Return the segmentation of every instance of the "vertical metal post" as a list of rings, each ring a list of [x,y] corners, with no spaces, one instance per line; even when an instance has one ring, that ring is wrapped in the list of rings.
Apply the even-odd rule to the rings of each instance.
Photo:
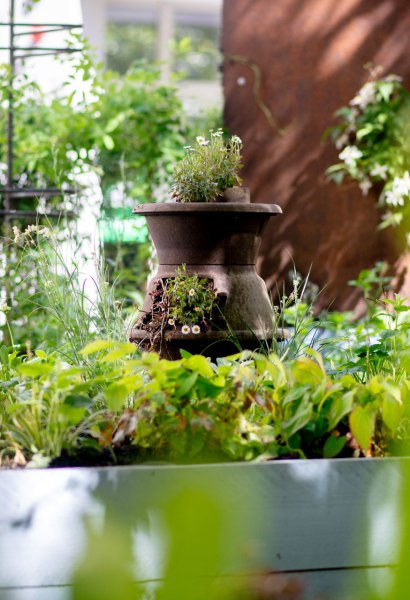
[[[174,35],[174,10],[169,1],[163,0],[158,5],[158,21],[157,44],[157,58],[161,63],[161,79],[165,84],[169,84],[171,76],[172,69],[171,65],[172,59],[171,41]]]
[[[10,74],[8,93],[7,133],[7,189],[11,190],[13,183],[13,137],[14,133],[13,110],[13,104],[14,98],[13,89],[15,73],[15,53],[14,42],[15,44],[14,31],[15,0],[10,0],[10,38],[9,42],[10,48],[9,52]],[[4,195],[4,207],[7,212],[11,209],[11,195],[8,190]],[[5,218],[5,234],[7,235],[7,231],[10,218],[9,214],[6,213]]]

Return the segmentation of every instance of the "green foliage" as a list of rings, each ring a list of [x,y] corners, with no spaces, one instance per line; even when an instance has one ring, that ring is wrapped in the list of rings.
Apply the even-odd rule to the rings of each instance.
[[[375,376],[365,383],[359,383],[350,375],[335,380],[326,373],[321,356],[313,350],[306,356],[284,363],[275,355],[266,356],[244,352],[212,364],[203,356],[188,355],[177,361],[162,360],[154,353],[139,355],[133,344],[98,339],[88,344],[81,353],[85,359],[93,360],[96,366],[91,373],[86,364],[70,366],[55,353],[37,352],[36,356],[22,357],[5,347],[1,350],[1,415],[0,436],[4,456],[11,457],[16,450],[28,460],[35,456],[49,459],[90,447],[93,453],[110,451],[119,462],[152,460],[194,462],[204,460],[251,460],[260,458],[380,455],[386,454],[393,439],[397,438],[402,420],[408,416],[408,385],[404,382],[400,385],[390,377]]]
[[[168,278],[160,279],[155,282],[156,287],[150,293],[152,300],[152,311],[141,316],[137,325],[149,333],[151,350],[159,351],[164,340],[165,334],[173,334],[178,331],[185,335],[192,333],[199,334],[208,330],[213,326],[218,327],[224,320],[222,307],[211,279],[201,278],[197,275],[187,273],[186,266],[176,267],[176,276]]]
[[[361,319],[355,320],[347,314],[330,312],[327,316],[326,330],[327,336],[320,344],[321,350],[325,353],[330,372],[337,376],[346,373],[351,374],[357,381],[364,382],[379,374],[391,377],[398,383],[406,382],[409,373],[410,315],[410,306],[405,299],[396,294],[385,297],[380,297],[382,289],[389,293],[390,278],[385,275],[385,264],[377,263],[374,269],[362,271],[357,280],[349,282],[363,291],[368,311]]]
[[[179,156],[184,129],[182,107],[174,88],[161,84],[158,68],[135,64],[123,77],[111,71],[95,70],[88,54],[84,52],[80,60],[74,58],[72,74],[65,86],[52,97],[46,96],[35,83],[23,75],[15,77],[13,107],[15,119],[15,184],[21,187],[32,185],[37,187],[78,185],[78,176],[91,170],[97,173],[107,201],[113,188],[122,183],[124,198],[137,198],[141,201],[152,201],[157,187],[170,175],[175,158]],[[0,99],[4,106],[8,103],[8,86],[11,75],[3,65]],[[1,142],[0,147],[0,161],[5,163],[5,112],[0,117]],[[86,89],[87,93],[74,91],[80,87]]]
[[[374,186],[379,192],[379,203],[385,210],[380,227],[403,223],[408,231],[410,183],[410,133],[409,129],[410,93],[403,87],[400,76],[390,75],[377,79],[378,71],[372,71],[370,79],[350,102],[349,106],[340,108],[336,114],[340,122],[328,130],[338,150],[340,162],[327,169],[327,177],[340,185],[346,174],[358,182],[364,196]]]
[[[222,130],[218,129],[215,133],[211,131],[210,140],[206,140],[203,136],[197,136],[195,148],[187,145],[185,157],[174,167],[174,181],[172,187],[172,195],[179,202],[213,202],[218,196],[222,195],[224,190],[240,183],[238,172],[241,166],[241,156],[242,142],[238,136],[233,136],[225,143]]]
[[[33,349],[56,350],[73,364],[79,365],[84,363],[80,350],[94,337],[96,332],[111,339],[123,339],[126,327],[121,303],[115,301],[114,288],[107,282],[101,262],[95,261],[97,280],[89,280],[89,286],[81,282],[81,273],[77,263],[67,250],[70,240],[56,230],[41,225],[29,225],[23,232],[14,226],[14,250],[16,258],[15,275],[17,289],[10,288],[7,300],[7,325],[12,333],[12,343],[24,345],[29,352]],[[19,305],[22,297],[26,297],[23,306]],[[86,365],[92,370],[93,364]],[[28,283],[23,280],[27,277]]]
[[[213,287],[212,281],[200,278],[195,274],[187,274],[185,264],[181,267],[176,269],[176,277],[166,279],[164,290],[164,301],[168,308],[168,324],[172,326],[179,325],[186,325],[191,328],[198,327],[205,322],[211,320],[212,313],[216,300],[216,293]]]

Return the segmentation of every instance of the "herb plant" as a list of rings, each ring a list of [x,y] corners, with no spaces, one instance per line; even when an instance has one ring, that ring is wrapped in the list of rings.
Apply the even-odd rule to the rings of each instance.
[[[242,140],[237,136],[233,136],[225,143],[221,128],[214,132],[211,130],[209,140],[202,136],[197,136],[195,146],[185,146],[186,153],[183,159],[177,163],[174,169],[174,176],[172,188],[172,197],[179,202],[212,202],[222,195],[225,189],[240,184],[241,180],[238,173],[241,166],[241,158]]]

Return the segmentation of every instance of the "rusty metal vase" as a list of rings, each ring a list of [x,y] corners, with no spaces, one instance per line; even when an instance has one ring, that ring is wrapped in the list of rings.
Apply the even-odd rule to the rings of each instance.
[[[131,331],[130,340],[145,348],[150,346],[149,336],[143,324],[143,315],[151,313],[153,305],[152,293],[156,288],[158,280],[175,277],[177,269],[186,264],[186,272],[211,280],[218,296],[223,302],[224,326],[197,334],[184,334],[180,331],[165,331],[159,351],[164,358],[179,358],[179,350],[183,348],[192,353],[201,353],[214,358],[234,352],[240,348],[254,349],[265,343],[269,344],[272,340],[274,326],[272,308],[265,283],[257,274],[255,266],[262,233],[270,217],[282,212],[279,206],[272,204],[251,204],[248,190],[244,188],[231,188],[220,201],[212,203],[174,203],[137,205],[133,212],[146,217],[149,232],[157,252],[159,266],[156,275],[150,280],[141,313]]]

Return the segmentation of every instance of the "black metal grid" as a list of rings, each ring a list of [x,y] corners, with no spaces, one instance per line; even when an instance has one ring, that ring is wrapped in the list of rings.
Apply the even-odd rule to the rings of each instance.
[[[14,123],[13,103],[14,95],[13,84],[16,72],[16,64],[18,60],[41,56],[57,55],[64,53],[68,54],[78,52],[80,48],[38,46],[34,47],[24,47],[17,45],[16,38],[32,35],[33,31],[24,31],[19,28],[37,27],[36,33],[47,33],[82,28],[82,24],[40,23],[21,23],[15,22],[15,0],[9,0],[9,22],[0,22],[0,27],[9,27],[9,46],[2,46],[0,49],[9,51],[10,81],[8,96],[7,125],[7,166],[6,173],[7,181],[6,186],[0,187],[0,193],[4,198],[4,209],[0,210],[0,215],[4,216],[4,223],[8,223],[11,217],[19,217],[23,218],[37,216],[58,217],[62,214],[58,211],[45,211],[41,212],[35,211],[19,210],[12,208],[12,199],[18,197],[50,197],[75,193],[75,189],[69,188],[62,190],[58,188],[18,188],[13,185],[14,173],[13,155]]]

